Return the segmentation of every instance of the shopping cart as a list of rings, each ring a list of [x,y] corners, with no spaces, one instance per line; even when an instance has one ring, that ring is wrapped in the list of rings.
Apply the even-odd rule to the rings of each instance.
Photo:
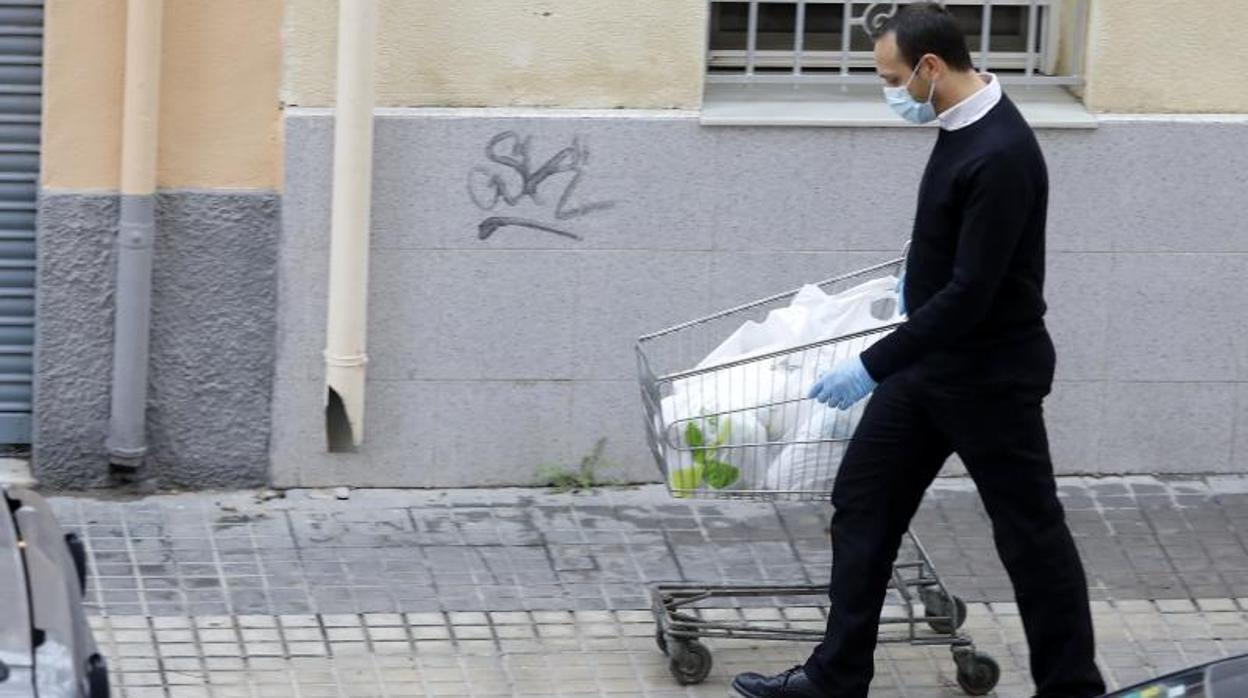
[[[879,308],[878,316],[889,320],[872,329],[699,368],[698,363],[747,320],[761,322],[770,311],[787,306],[799,291],[771,296],[641,337],[635,345],[648,444],[673,497],[771,501],[830,500],[830,482],[867,401],[844,411],[830,409],[804,397],[817,374],[844,358],[855,355],[899,325],[891,307]],[[789,619],[758,621],[706,606],[731,606],[746,598],[753,604],[788,604],[827,595],[827,584],[705,584],[684,582],[651,584],[650,591],[656,623],[656,644],[669,657],[672,676],[682,685],[701,683],[709,675],[713,657],[700,638],[821,641],[825,631],[822,623]],[[996,662],[959,631],[966,617],[966,604],[947,590],[917,535],[909,530],[893,569],[878,641],[950,646],[960,687],[970,695],[986,695],[996,686],[1001,672]],[[835,294],[880,277],[899,274],[906,264],[903,257],[842,275],[817,284],[823,291]],[[821,420],[814,434],[799,428],[813,418]]]

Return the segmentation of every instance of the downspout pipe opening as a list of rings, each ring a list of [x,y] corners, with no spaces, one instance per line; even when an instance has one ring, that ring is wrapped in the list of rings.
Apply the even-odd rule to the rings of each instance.
[[[352,427],[343,400],[336,390],[329,387],[325,411],[326,423],[326,431],[328,439],[328,448],[331,453],[354,453],[358,452],[353,435]]]

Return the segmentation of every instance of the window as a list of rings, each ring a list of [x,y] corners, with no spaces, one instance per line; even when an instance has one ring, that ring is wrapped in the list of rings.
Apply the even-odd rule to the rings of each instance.
[[[878,90],[863,97],[878,101],[879,78],[874,75],[872,34],[905,2],[835,2],[828,0],[710,0],[710,19],[706,77],[708,103],[735,101],[733,114],[742,115],[741,100],[773,102],[768,95],[801,103],[806,110],[819,103],[821,94],[843,104],[853,100],[851,86]],[[965,32],[976,68],[998,74],[1004,85],[1027,85],[1030,100],[1079,105],[1066,89],[1082,87],[1082,56],[1088,0],[943,0]],[[794,93],[792,87],[824,85],[823,92],[813,88]],[[778,115],[777,104],[768,103],[764,111]],[[839,86],[835,93],[827,91],[827,86]],[[738,87],[752,86],[748,94]],[[833,107],[823,111],[835,116]],[[1084,121],[1088,114],[1079,106]]]
[[[707,79],[734,81],[772,77],[784,79],[828,79],[833,82],[856,82],[855,77],[873,77],[871,31],[881,25],[901,3],[875,2],[829,2],[822,0],[792,0],[743,2],[736,0],[711,0],[711,21]],[[976,66],[1004,74],[1017,73],[1035,83],[1080,84],[1076,75],[1057,75],[1062,5],[1077,5],[1056,0],[948,0],[944,2],[965,30]]]

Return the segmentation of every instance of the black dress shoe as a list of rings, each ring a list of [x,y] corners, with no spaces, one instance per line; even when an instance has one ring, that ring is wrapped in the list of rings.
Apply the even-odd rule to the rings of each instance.
[[[740,674],[735,679],[731,687],[743,698],[824,698],[824,694],[806,675],[802,666],[796,666],[776,676],[767,677],[753,672]]]

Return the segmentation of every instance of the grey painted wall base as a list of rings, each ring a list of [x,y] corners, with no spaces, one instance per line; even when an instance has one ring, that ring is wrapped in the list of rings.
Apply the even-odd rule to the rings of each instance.
[[[387,110],[378,120],[372,243],[369,421],[361,454],[333,457],[324,451],[321,380],[332,128],[326,113],[309,110],[288,115],[278,369],[274,407],[273,478],[280,485],[488,485],[532,482],[539,463],[575,461],[605,435],[617,476],[634,481],[656,477],[641,436],[630,343],[640,333],[894,255],[909,230],[915,186],[934,133],[919,130],[703,128],[691,118],[586,115],[508,118],[487,114]],[[1235,472],[1248,460],[1248,303],[1248,238],[1242,232],[1248,129],[1242,124],[1115,120],[1092,132],[1041,132],[1053,180],[1049,250],[1050,324],[1059,347],[1059,379],[1047,408],[1056,466],[1065,473]],[[474,201],[489,203],[489,173],[517,193],[521,177],[484,157],[485,143],[507,130],[531,137],[532,169],[573,143],[593,151],[569,206],[616,200],[615,207],[560,221],[553,209],[572,172],[543,184],[541,199],[484,211]],[[530,228],[503,228],[480,240],[479,223],[493,215],[525,216],[584,237],[580,241]],[[495,151],[515,156],[510,140]]]
[[[322,381],[333,121],[325,110],[291,110],[285,120],[286,152],[277,372],[274,396],[273,479],[278,485],[447,486],[532,483],[540,463],[574,463],[605,435],[615,476],[635,481],[657,478],[642,436],[631,343],[641,333],[894,256],[909,234],[918,179],[936,132],[926,129],[707,128],[694,115],[586,113],[507,117],[493,110],[384,110],[377,122],[369,322],[370,378],[364,446],[358,455],[329,455],[325,449]],[[1049,233],[1049,323],[1059,349],[1058,381],[1047,410],[1056,467],[1063,473],[1241,472],[1248,461],[1248,240],[1241,223],[1248,218],[1248,124],[1170,121],[1115,119],[1092,131],[1041,131],[1053,183]],[[523,160],[526,139],[531,173],[564,149],[563,166],[583,170],[559,217],[557,204],[577,172],[560,173],[539,184],[537,200],[495,201],[499,185],[513,198],[523,190],[523,175],[501,162]],[[528,227],[480,227],[493,216],[527,218],[581,239]],[[492,162],[486,144],[507,131],[518,136],[496,143]]]
[[[147,433],[150,449],[141,474],[164,485],[196,487],[245,487],[267,482],[276,303],[276,279],[279,197],[273,193],[234,193],[203,191],[172,191],[158,195]],[[38,264],[34,470],[41,484],[59,488],[83,488],[110,484],[105,441],[107,437],[112,343],[114,248],[118,217],[116,194],[47,192],[41,196],[38,226]]]

